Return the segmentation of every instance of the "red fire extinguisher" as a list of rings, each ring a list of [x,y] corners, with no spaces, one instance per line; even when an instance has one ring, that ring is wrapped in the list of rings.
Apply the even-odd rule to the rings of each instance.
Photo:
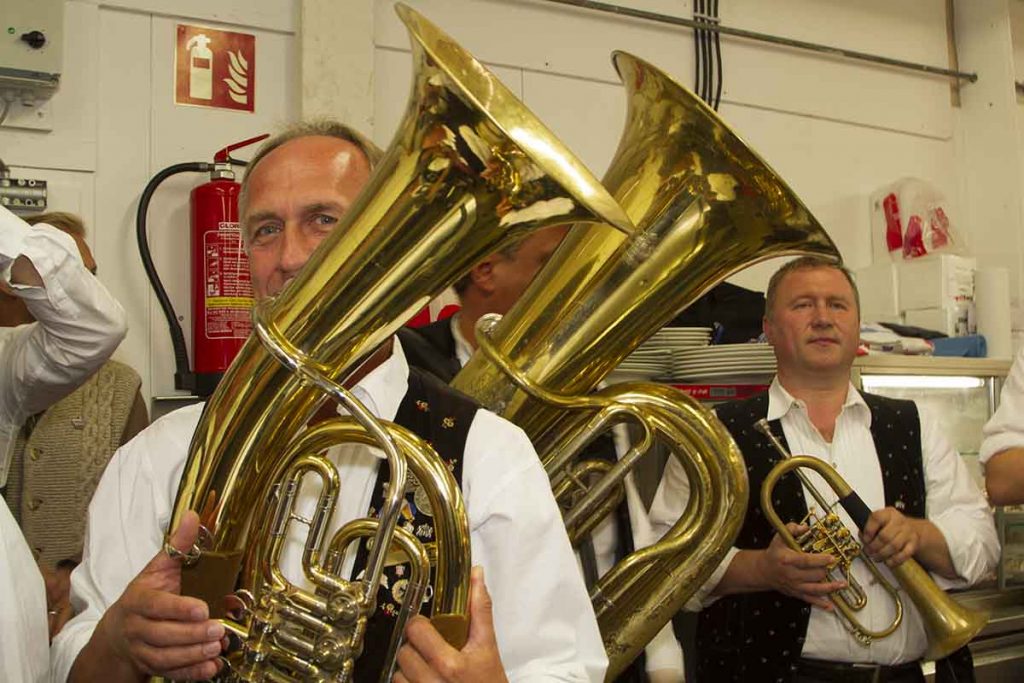
[[[187,390],[204,397],[210,395],[251,331],[251,307],[253,302],[248,263],[243,245],[239,222],[238,199],[240,184],[236,182],[233,166],[245,164],[229,156],[232,151],[265,139],[269,135],[262,135],[227,146],[216,153],[213,162],[192,162],[173,165],[161,171],[149,181],[140,198],[136,224],[140,254],[148,276],[167,319],[175,356],[175,388]],[[171,176],[187,172],[208,173],[211,179],[191,191],[191,266],[193,341],[193,365],[190,366],[184,336],[176,314],[152,261],[146,233],[146,220],[149,203],[158,185]]]

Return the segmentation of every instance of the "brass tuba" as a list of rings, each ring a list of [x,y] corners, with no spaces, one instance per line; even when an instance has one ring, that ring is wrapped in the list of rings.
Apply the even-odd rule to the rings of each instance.
[[[836,564],[849,588],[831,594],[830,599],[837,608],[837,616],[858,643],[868,647],[874,640],[890,636],[898,627],[903,617],[903,603],[898,590],[886,578],[873,561],[863,555],[861,546],[820,492],[800,469],[807,468],[816,471],[838,496],[837,504],[843,507],[859,529],[864,529],[871,511],[836,470],[820,459],[810,456],[792,456],[771,431],[768,421],[762,418],[753,426],[765,435],[783,459],[770,470],[763,483],[760,494],[762,509],[767,519],[791,548],[800,552],[828,553],[836,557]],[[889,570],[921,614],[928,641],[927,659],[936,660],[951,654],[972,640],[988,623],[988,613],[962,606],[940,589],[917,561],[912,558]],[[822,509],[822,516],[810,514],[803,522],[810,529],[798,539],[793,537],[774,509],[772,494],[779,478],[790,471],[794,472]],[[875,630],[866,627],[855,614],[867,604],[867,597],[852,575],[852,564],[858,558],[865,562],[874,579],[885,589],[894,602],[894,618],[885,628]]]
[[[812,215],[782,180],[699,99],[649,63],[621,51],[612,56],[628,96],[626,128],[603,182],[639,228],[631,237],[601,225],[575,227],[520,300],[504,318],[490,317],[480,320],[479,349],[452,384],[523,428],[538,447],[556,493],[577,491],[587,472],[609,468],[575,460],[582,447],[613,422],[628,421],[641,426],[645,435],[565,517],[572,537],[580,537],[612,504],[606,496],[620,486],[631,465],[655,438],[667,444],[689,475],[693,490],[686,511],[660,543],[632,554],[599,581],[591,595],[610,661],[609,680],[623,670],[719,564],[741,526],[747,497],[746,471],[738,448],[713,414],[679,391],[662,385],[622,384],[591,394],[600,381],[641,343],[701,295],[733,273],[753,263],[782,255],[813,254],[838,257],[836,248]]]
[[[413,314],[486,255],[538,228],[569,221],[605,221],[629,233],[633,225],[603,187],[495,77],[445,34],[407,6],[396,7],[410,34],[414,64],[413,88],[404,120],[365,190],[295,278],[276,299],[259,303],[254,312],[256,335],[248,341],[207,404],[190,447],[170,526],[177,527],[186,511],[197,510],[201,521],[200,538],[188,554],[183,574],[183,593],[204,598],[243,645],[226,659],[234,680],[350,680],[368,616],[373,612],[380,571],[390,552],[403,553],[421,578],[430,572],[429,552],[395,524],[408,466],[425,487],[437,524],[433,620],[456,647],[464,643],[469,569],[469,531],[458,485],[430,447],[396,425],[379,421],[345,390],[344,382]],[[386,503],[377,520],[356,520],[330,536],[328,526],[337,500],[338,474],[322,452],[334,444],[353,441],[374,445],[385,451],[392,468]],[[285,576],[278,563],[283,535],[294,524],[309,526],[302,571],[314,590],[304,589]],[[369,536],[373,548],[363,580],[350,580],[339,572],[347,545]],[[304,520],[290,505],[307,474],[323,482],[317,514]],[[308,421],[327,397],[340,402],[352,416],[305,429]],[[234,594],[241,604],[242,615],[225,616],[224,598]],[[400,628],[390,642],[393,653],[400,642]],[[420,606],[412,592],[403,603]]]

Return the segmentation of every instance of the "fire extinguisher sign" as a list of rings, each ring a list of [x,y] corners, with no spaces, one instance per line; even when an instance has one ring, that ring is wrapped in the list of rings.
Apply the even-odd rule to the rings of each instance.
[[[256,64],[255,55],[255,36],[194,25],[178,24],[176,32],[175,81],[175,104],[201,106],[254,112]]]

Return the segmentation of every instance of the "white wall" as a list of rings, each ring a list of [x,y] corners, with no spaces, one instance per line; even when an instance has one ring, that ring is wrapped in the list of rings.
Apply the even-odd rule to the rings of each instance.
[[[273,129],[274,125],[297,116],[299,91],[297,57],[298,0],[100,0],[67,0],[64,67],[60,90],[49,103],[51,131],[27,130],[6,125],[0,128],[0,155],[15,174],[50,180],[50,209],[79,212],[89,227],[89,241],[99,265],[99,276],[126,308],[131,332],[117,355],[142,374],[144,396],[173,394],[173,358],[166,324],[141,266],[135,239],[135,214],[142,189],[156,172],[178,161],[211,161],[213,153],[223,146]],[[255,34],[258,63],[255,114],[176,105],[172,102],[175,27],[180,21]],[[188,192],[208,178],[185,174],[163,184],[150,206],[149,227],[154,258],[190,340],[191,315],[188,288],[187,254],[189,234]]]
[[[907,174],[927,179],[947,193],[956,217],[960,201],[954,142],[956,120],[948,80],[723,36],[724,90],[720,115],[788,181],[827,229],[852,267],[867,265],[871,259],[868,195],[880,186]],[[488,65],[598,174],[603,172],[616,147],[625,111],[624,99],[608,54],[615,48],[631,51],[665,69],[683,84],[693,88],[693,46],[691,30],[529,0],[407,0]],[[722,24],[941,66],[949,64],[944,0],[862,0],[732,0],[721,4]],[[411,72],[407,35],[387,0],[375,1],[375,139],[386,145],[404,109]],[[691,3],[674,0],[640,0],[618,4],[684,17],[691,16]],[[762,289],[775,264],[763,264],[733,278],[737,283]]]
[[[52,208],[80,212],[88,222],[102,278],[127,307],[132,329],[119,355],[143,374],[146,396],[171,394],[173,364],[166,327],[141,268],[134,241],[134,214],[142,187],[153,174],[173,162],[207,160],[218,147],[267,130],[302,113],[334,113],[357,120],[380,143],[387,144],[406,103],[410,74],[408,38],[387,0],[67,0],[65,67],[61,89],[48,106],[49,132],[0,126],[0,156],[19,173],[50,180]],[[852,266],[866,265],[870,258],[868,195],[878,187],[906,174],[925,178],[944,191],[968,239],[990,246],[1006,235],[1003,259],[1020,263],[1020,206],[1001,209],[1009,219],[978,233],[971,221],[978,211],[971,182],[985,162],[967,155],[966,115],[975,129],[986,126],[984,92],[979,87],[969,113],[952,105],[950,80],[723,37],[724,81],[722,116],[765,157],[800,195],[831,234]],[[599,175],[616,147],[624,113],[622,93],[608,56],[614,48],[634,51],[693,87],[693,42],[689,30],[554,5],[536,0],[406,0],[490,66]],[[944,0],[732,0],[721,4],[723,24],[942,66],[950,64]],[[171,93],[174,25],[178,19],[256,34],[259,68],[256,114],[174,106]],[[186,286],[187,191],[204,179],[184,177],[164,185],[151,207],[151,237],[158,264],[188,332],[190,324]],[[957,20],[972,28],[959,35],[961,67],[997,79],[988,63],[971,63],[972,49],[1007,39],[1010,12],[1020,14],[1022,0],[986,0],[961,2]],[[621,0],[624,5],[689,17],[690,3],[679,0]],[[736,276],[737,283],[761,288],[774,266],[767,263]],[[1011,166],[1024,168],[1024,145],[1010,135]],[[297,38],[302,15],[310,21],[304,45]],[[1002,169],[999,157],[988,164]]]

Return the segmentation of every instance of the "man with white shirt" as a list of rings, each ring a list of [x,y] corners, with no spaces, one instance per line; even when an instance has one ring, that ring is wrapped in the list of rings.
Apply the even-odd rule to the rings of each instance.
[[[1001,392],[999,407],[986,424],[983,430],[984,439],[980,451],[979,458],[985,469],[986,485],[990,501],[996,505],[1011,505],[1024,503],[1024,347],[1018,352]]]
[[[555,226],[534,232],[521,240],[492,254],[478,264],[454,285],[460,304],[460,311],[453,316],[419,328],[403,328],[399,334],[411,364],[429,371],[448,383],[467,362],[477,347],[475,326],[480,317],[489,313],[505,314],[510,310],[557,248],[568,231],[568,226]]]
[[[873,511],[861,537],[866,551],[892,583],[890,568],[913,556],[946,587],[970,585],[984,577],[997,564],[999,549],[991,512],[954,448],[945,439],[935,419],[912,403],[860,393],[850,384],[850,371],[859,341],[859,297],[848,270],[817,257],[804,257],[791,262],[775,273],[768,286],[764,330],[778,361],[778,373],[767,394],[719,406],[716,412],[738,444],[747,462],[751,496],[745,522],[733,549],[689,606],[701,610],[697,632],[697,679],[725,681],[924,681],[919,662],[927,646],[920,612],[905,599],[903,621],[893,634],[864,646],[855,641],[833,609],[827,595],[846,584],[825,578],[830,555],[798,553],[788,548],[767,521],[759,504],[760,485],[781,456],[752,425],[764,417],[790,453],[817,456],[832,465]],[[662,528],[689,496],[686,475],[671,460],[651,511],[652,522]],[[854,562],[854,574],[868,594],[868,604],[857,617],[875,631],[892,621],[893,602],[860,562]],[[781,478],[772,495],[775,510],[785,522],[799,522],[816,503],[794,475]],[[813,472],[809,476],[831,503],[837,497]],[[856,528],[843,510],[837,511],[849,528]]]
[[[5,485],[10,458],[24,420],[45,409],[75,389],[111,355],[127,331],[123,309],[85,267],[74,240],[48,224],[32,227],[0,206],[0,290],[24,300],[36,323],[0,329],[0,488]],[[36,562],[5,502],[0,501],[0,607],[0,679],[7,681],[46,681],[49,671],[47,605],[43,579]]]
[[[411,365],[427,370],[449,383],[477,350],[476,323],[484,314],[495,313],[504,315],[513,307],[554,253],[568,232],[569,226],[556,226],[532,233],[524,239],[489,256],[453,285],[462,306],[456,315],[419,328],[403,328],[398,335]],[[608,516],[577,549],[584,577],[589,587],[633,549],[633,524],[646,531],[646,511],[638,495],[628,497],[613,514]],[[644,654],[616,679],[616,683],[630,683],[648,681],[655,683],[673,683],[682,680],[682,655],[669,626],[645,649]],[[603,435],[589,449],[589,456],[612,459],[629,450],[629,440],[626,428],[620,425],[612,434]]]
[[[607,664],[597,626],[545,475],[526,436],[514,426],[476,406],[426,374],[409,368],[400,342],[393,340],[361,367],[358,377],[349,378],[353,393],[377,416],[410,427],[433,442],[460,479],[468,512],[473,560],[487,572],[474,572],[470,594],[470,639],[461,651],[448,646],[425,618],[411,620],[398,659],[397,682],[444,681],[599,681]],[[218,671],[224,627],[209,618],[205,602],[180,596],[181,564],[161,549],[191,436],[200,415],[199,407],[178,411],[155,423],[114,457],[90,508],[89,537],[82,563],[72,578],[72,600],[83,611],[64,628],[53,646],[54,679],[136,681],[152,674],[201,680]],[[293,278],[365,186],[379,151],[340,123],[321,122],[297,126],[267,142],[250,164],[243,185],[240,208],[256,298],[274,296]],[[328,534],[353,518],[366,516],[382,493],[379,450],[348,444],[328,452],[342,474],[339,508]],[[293,530],[283,552],[284,571],[294,583],[302,583],[300,529]],[[171,539],[180,552],[190,548],[197,534],[197,518],[189,513]],[[396,574],[378,596],[379,614],[394,610],[403,597]],[[418,534],[430,516],[410,493],[410,531]],[[376,673],[365,666],[356,665],[356,680],[376,680]],[[382,637],[366,639],[366,651],[380,651]],[[315,502],[304,488],[300,508]],[[450,434],[434,431],[436,419]],[[372,619],[367,633],[377,633]]]

